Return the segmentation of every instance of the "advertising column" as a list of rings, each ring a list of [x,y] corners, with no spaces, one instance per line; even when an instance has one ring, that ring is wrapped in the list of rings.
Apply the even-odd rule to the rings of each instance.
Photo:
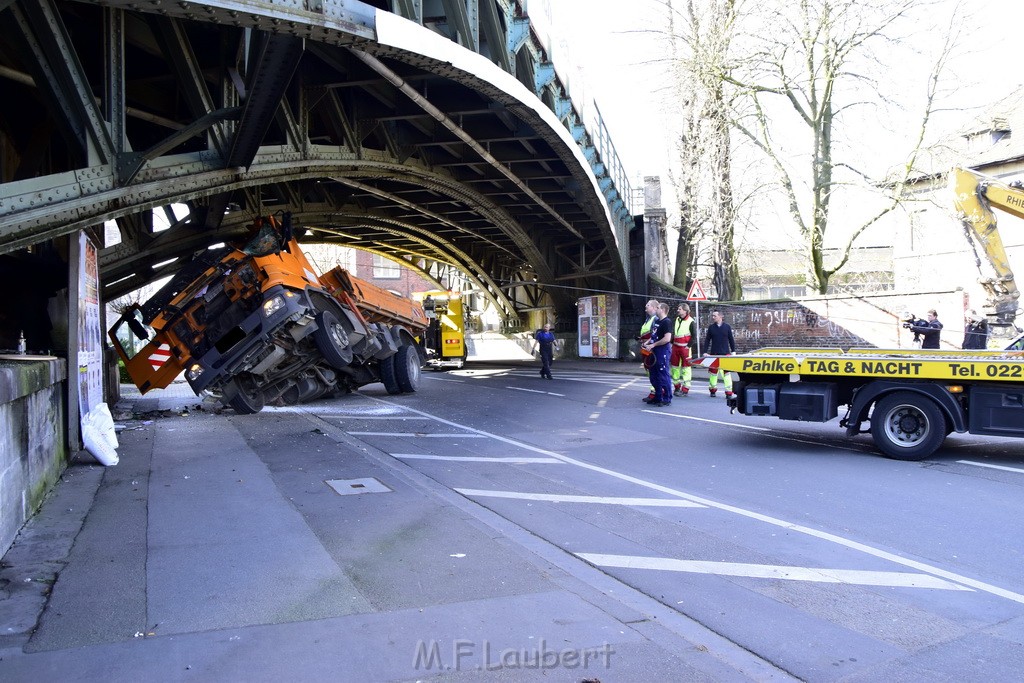
[[[618,335],[619,321],[619,299],[617,295],[600,295],[580,298],[577,303],[578,315],[578,355],[582,358],[617,358],[619,351]]]

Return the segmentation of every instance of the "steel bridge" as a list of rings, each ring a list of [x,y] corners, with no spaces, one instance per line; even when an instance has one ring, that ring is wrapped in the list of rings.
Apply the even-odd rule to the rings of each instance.
[[[86,229],[101,238],[104,224],[117,226],[121,238],[100,251],[104,301],[177,271],[196,252],[243,235],[255,216],[290,210],[300,240],[363,248],[410,266],[437,282],[455,271],[510,319],[535,308],[571,309],[576,297],[588,290],[626,290],[628,232],[633,222],[628,183],[600,118],[586,125],[520,0],[88,0],[0,0],[0,88],[5,100],[0,121],[0,255]]]

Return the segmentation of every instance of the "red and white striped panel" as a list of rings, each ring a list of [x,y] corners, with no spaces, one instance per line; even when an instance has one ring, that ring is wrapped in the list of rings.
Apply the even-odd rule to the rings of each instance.
[[[170,357],[170,349],[168,344],[162,344],[151,353],[148,359],[150,364],[154,370],[159,370]]]
[[[710,373],[717,373],[719,370],[719,362],[720,358],[716,356],[706,356],[699,359],[695,359],[692,361],[692,365],[698,365],[707,368]]]

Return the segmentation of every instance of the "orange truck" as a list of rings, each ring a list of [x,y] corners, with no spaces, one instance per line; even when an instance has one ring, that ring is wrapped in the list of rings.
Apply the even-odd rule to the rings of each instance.
[[[429,324],[422,305],[356,278],[340,267],[319,276],[291,235],[290,217],[287,213],[280,222],[274,217],[256,220],[254,236],[243,246],[211,250],[190,262],[145,303],[127,308],[108,334],[134,384],[143,392],[168,386],[181,372],[197,395],[206,390],[240,413],[258,413],[266,404],[291,405],[381,381],[390,394],[417,391],[424,354],[420,339]]]

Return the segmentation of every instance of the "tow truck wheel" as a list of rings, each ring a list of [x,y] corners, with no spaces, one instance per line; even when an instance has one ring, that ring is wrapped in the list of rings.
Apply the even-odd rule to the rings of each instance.
[[[394,357],[394,366],[396,378],[399,386],[403,392],[416,392],[419,385],[421,372],[419,355],[414,347],[410,345],[402,345]]]
[[[341,369],[348,367],[353,358],[353,353],[350,347],[348,333],[336,314],[328,308],[319,313],[316,320],[317,328],[313,333],[313,339],[316,346],[329,365]]]
[[[233,380],[236,390],[235,395],[228,401],[228,405],[239,414],[254,414],[260,412],[266,403],[263,393],[258,387],[254,377],[248,374],[240,374]]]
[[[908,461],[918,461],[930,456],[940,447],[946,436],[946,419],[938,405],[930,399],[919,394],[903,391],[887,395],[876,403],[870,419],[872,436],[876,445],[889,458]]]

